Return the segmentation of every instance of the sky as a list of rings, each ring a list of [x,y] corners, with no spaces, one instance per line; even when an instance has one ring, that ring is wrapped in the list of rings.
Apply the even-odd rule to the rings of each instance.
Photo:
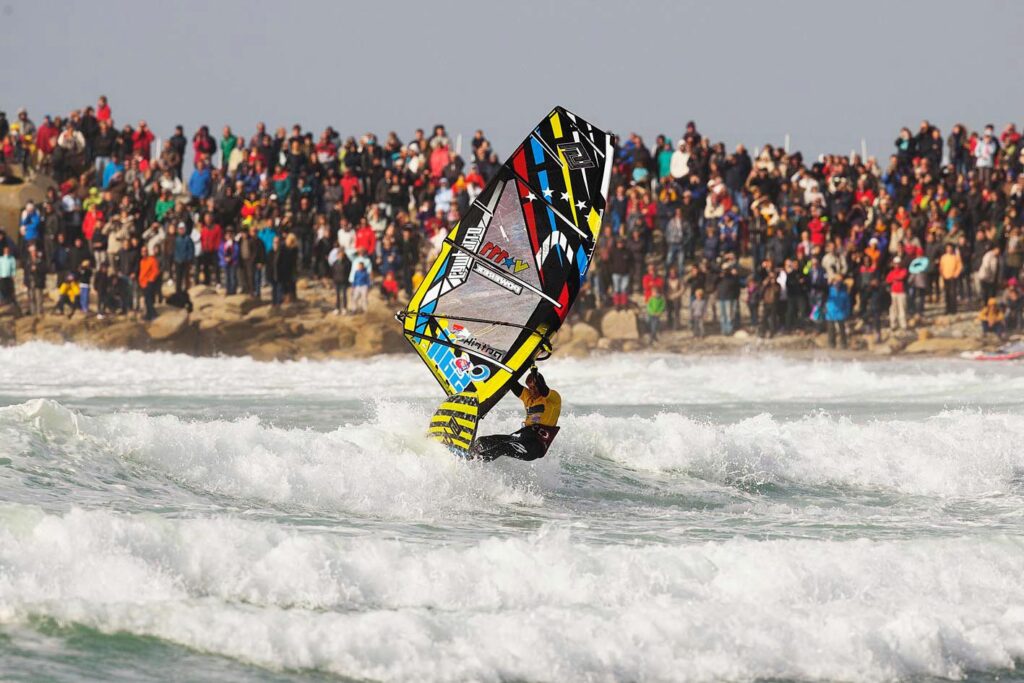
[[[374,131],[382,138],[392,129],[407,140],[415,128],[444,123],[453,136],[483,128],[503,157],[553,105],[560,104],[616,134],[640,133],[649,144],[659,132],[676,139],[691,118],[711,140],[754,147],[786,140],[807,155],[860,150],[862,138],[870,155],[888,155],[900,126],[916,128],[925,117],[946,131],[958,120],[973,128],[1024,120],[1024,88],[1020,88],[1023,59],[1024,2],[985,0],[875,2],[623,0],[469,1],[214,0],[60,2],[53,0],[0,0],[0,108],[10,116],[23,105],[38,123],[44,113],[64,113],[108,95],[118,124],[146,119],[156,134],[167,137],[179,122],[189,135],[204,122],[218,135],[225,122],[248,136],[258,120],[274,127],[298,122],[318,132],[330,123],[345,136]]]

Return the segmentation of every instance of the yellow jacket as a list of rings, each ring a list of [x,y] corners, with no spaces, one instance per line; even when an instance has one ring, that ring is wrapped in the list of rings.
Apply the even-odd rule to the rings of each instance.
[[[547,396],[534,395],[528,388],[524,387],[520,393],[519,398],[523,402],[527,415],[523,425],[539,425],[552,427],[556,426],[560,413],[561,400],[558,392],[550,389]]]
[[[58,294],[67,296],[72,302],[80,293],[80,287],[77,281],[64,281],[58,288]]]
[[[943,254],[939,260],[938,266],[941,277],[946,280],[955,279],[961,275],[963,268],[963,263],[961,257],[955,253],[949,254]]]

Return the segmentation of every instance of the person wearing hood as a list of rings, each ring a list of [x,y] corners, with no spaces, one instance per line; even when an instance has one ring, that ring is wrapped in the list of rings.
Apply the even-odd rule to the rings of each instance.
[[[848,346],[846,323],[850,314],[851,303],[849,293],[841,275],[836,274],[832,276],[825,307],[825,317],[828,324],[828,341],[830,348],[835,348],[838,336],[840,347],[845,350]]]
[[[983,336],[993,333],[1002,338],[1005,333],[1005,315],[1000,305],[995,297],[990,297],[987,302],[986,306],[982,308],[978,315],[978,319],[981,323]]]

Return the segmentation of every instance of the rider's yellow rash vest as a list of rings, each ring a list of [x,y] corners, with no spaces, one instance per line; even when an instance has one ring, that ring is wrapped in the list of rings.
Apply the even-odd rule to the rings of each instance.
[[[539,425],[552,427],[556,426],[560,413],[561,401],[559,393],[550,389],[547,396],[533,395],[528,388],[523,387],[518,395],[526,410],[526,417],[523,424],[527,426],[532,425]]]

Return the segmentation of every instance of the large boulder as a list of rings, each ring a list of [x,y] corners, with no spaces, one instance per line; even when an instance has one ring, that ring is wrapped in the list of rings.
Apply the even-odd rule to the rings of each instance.
[[[237,294],[224,297],[224,307],[225,311],[238,317],[244,316],[260,306],[267,305],[267,302],[250,296],[246,294]]]
[[[151,322],[147,330],[150,338],[156,342],[164,341],[182,332],[189,325],[189,317],[186,311],[180,309],[176,309],[164,313],[160,315]]]
[[[575,339],[558,347],[558,355],[561,357],[574,357],[578,358],[588,356],[595,345],[589,344],[583,339]]]
[[[602,319],[601,324],[601,332],[604,337],[615,340],[638,340],[640,336],[638,329],[636,313],[630,310],[613,310],[607,312]]]
[[[592,326],[586,323],[578,323],[572,326],[572,342],[582,342],[591,347],[596,346],[597,342],[600,337],[600,333]]]
[[[981,340],[976,338],[942,338],[932,337],[918,340],[911,343],[903,349],[903,353],[910,354],[931,354],[942,355],[955,354],[980,349],[983,345]]]

